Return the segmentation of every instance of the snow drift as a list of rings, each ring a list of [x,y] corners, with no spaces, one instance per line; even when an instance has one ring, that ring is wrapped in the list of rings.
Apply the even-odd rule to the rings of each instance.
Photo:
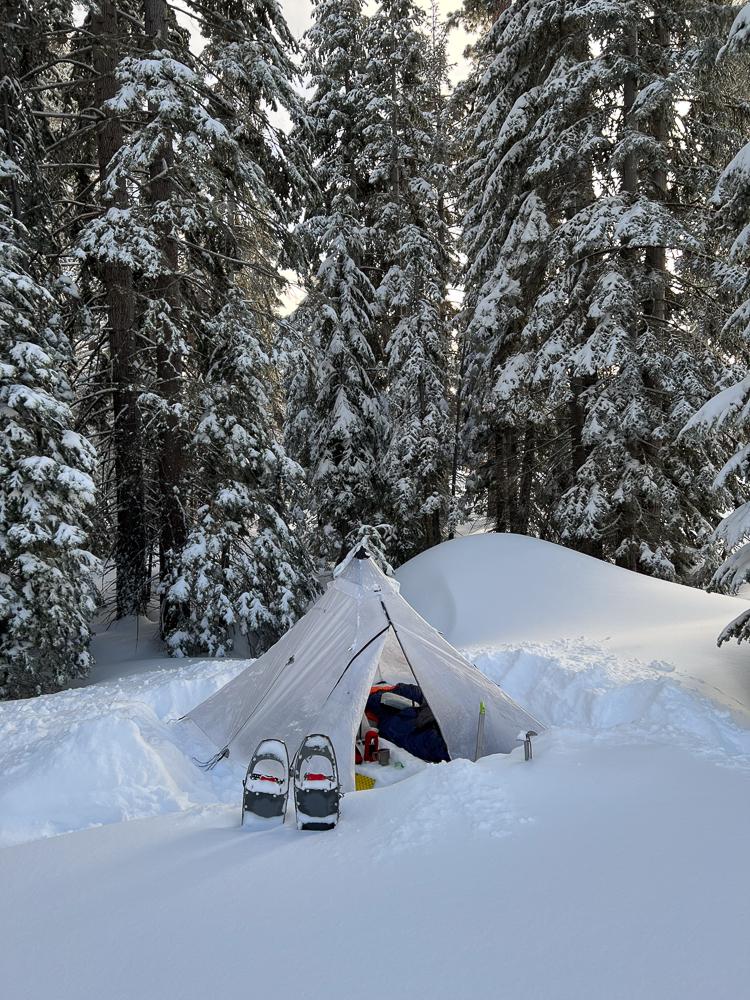
[[[744,724],[750,724],[750,648],[735,645],[716,646],[716,638],[727,623],[748,607],[747,601],[706,592],[636,574],[554,544],[522,536],[492,533],[456,539],[428,550],[402,567],[397,574],[405,599],[453,644],[465,650],[509,645],[515,647],[568,640],[562,654],[569,658],[576,643],[597,642],[609,655],[647,663],[661,662],[674,669],[674,681],[738,714]]]
[[[206,774],[193,763],[193,754],[210,756],[214,748],[185,742],[185,734],[175,721],[196,703],[219,688],[242,668],[243,661],[197,661],[177,668],[165,667],[116,681],[18,702],[0,703],[0,846],[110,823],[184,810],[199,805],[237,800],[238,777],[233,767]]]

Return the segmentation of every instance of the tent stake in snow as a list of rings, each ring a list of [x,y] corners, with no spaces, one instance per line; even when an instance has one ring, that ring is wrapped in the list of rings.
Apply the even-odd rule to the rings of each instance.
[[[484,729],[486,714],[486,706],[484,701],[480,701],[479,713],[477,729],[477,734],[475,756],[474,761],[479,760],[482,755],[484,733]]]

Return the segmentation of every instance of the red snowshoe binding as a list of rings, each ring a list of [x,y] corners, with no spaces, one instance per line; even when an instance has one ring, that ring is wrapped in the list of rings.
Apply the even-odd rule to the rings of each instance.
[[[264,740],[258,746],[250,762],[243,784],[242,826],[246,812],[263,819],[281,818],[282,824],[285,817],[288,794],[289,778],[288,752],[285,744],[278,740]]]

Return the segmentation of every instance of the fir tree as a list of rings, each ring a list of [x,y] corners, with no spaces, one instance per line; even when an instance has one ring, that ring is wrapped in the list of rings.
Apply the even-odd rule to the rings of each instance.
[[[584,460],[553,516],[564,534],[593,538],[604,555],[625,566],[670,579],[695,583],[702,568],[712,520],[728,496],[718,496],[710,490],[717,455],[676,441],[684,418],[708,397],[712,385],[726,373],[726,361],[704,321],[711,288],[705,283],[699,301],[688,291],[699,283],[695,264],[705,252],[705,176],[697,186],[693,163],[700,161],[709,175],[712,168],[706,149],[705,110],[716,123],[708,147],[714,146],[723,116],[722,97],[706,91],[703,69],[715,54],[716,8],[699,1],[689,6],[661,3],[648,12],[635,5],[626,11],[603,10],[593,24],[598,50],[592,66],[599,78],[596,107],[605,110],[602,132],[609,142],[596,165],[602,178],[598,196],[560,230],[562,255],[568,264],[569,283],[586,309],[568,346],[562,345],[554,370],[584,386],[582,437]],[[583,261],[580,273],[570,272],[570,261]]]
[[[380,383],[382,348],[378,343],[374,315],[372,227],[368,224],[370,182],[361,164],[368,101],[361,79],[363,20],[360,0],[317,0],[314,9],[314,23],[305,40],[305,64],[314,89],[307,107],[317,194],[300,229],[310,263],[306,281],[308,296],[293,320],[301,343],[288,397],[287,439],[292,453],[308,472],[312,507],[316,525],[314,546],[324,562],[337,563],[345,554],[361,523],[381,523],[382,465],[386,442],[386,423]]]
[[[734,445],[733,452],[715,478],[716,489],[723,491],[728,483],[738,483],[740,498],[745,491],[749,468],[750,446],[747,442],[750,425],[750,377],[747,373],[750,350],[750,282],[748,278],[748,204],[750,200],[750,143],[738,150],[719,177],[713,196],[714,214],[712,221],[720,246],[726,253],[727,263],[720,268],[722,289],[732,307],[721,335],[721,342],[727,354],[736,360],[733,384],[723,385],[717,380],[720,391],[690,418],[685,428],[685,437],[696,437],[714,450],[726,451]],[[714,535],[724,548],[726,557],[713,578],[714,585],[735,592],[750,578],[750,504],[745,500],[720,521]],[[737,92],[736,107],[744,109],[742,101],[750,72],[748,45],[750,38],[750,5],[744,5],[733,21],[727,42],[720,54],[719,69],[731,79]],[[718,644],[733,639],[741,643],[750,640],[750,612],[743,612],[724,629],[718,638]]]
[[[246,636],[253,650],[264,650],[295,622],[314,594],[313,577],[293,514],[303,472],[285,454],[275,438],[276,429],[270,417],[278,409],[271,395],[274,379],[273,359],[263,344],[256,316],[238,291],[228,291],[228,302],[205,327],[207,365],[197,403],[202,414],[188,449],[198,457],[194,474],[198,504],[194,523],[175,568],[169,596],[190,608],[187,620],[167,637],[171,650],[178,654],[225,655],[233,646],[236,635]]]
[[[0,414],[2,418],[2,446],[0,450],[0,697],[21,697],[55,690],[87,672],[91,662],[88,650],[91,616],[95,607],[95,560],[87,548],[94,488],[91,476],[95,455],[89,442],[76,432],[68,374],[71,364],[70,346],[60,326],[60,297],[66,283],[51,276],[44,257],[50,225],[50,204],[39,168],[43,143],[19,79],[21,66],[28,68],[30,31],[40,32],[39,11],[20,7],[10,8],[0,62]],[[36,225],[33,235],[24,222]]]
[[[529,313],[542,288],[549,261],[548,243],[554,224],[550,199],[554,160],[550,160],[554,116],[547,113],[556,85],[563,93],[575,44],[569,30],[563,30],[564,5],[540,0],[510,5],[480,40],[474,52],[475,69],[471,80],[457,95],[456,106],[466,112],[462,146],[466,158],[464,198],[465,294],[461,323],[464,346],[463,397],[467,402],[462,420],[464,459],[470,470],[468,493],[474,503],[484,502],[496,530],[540,531],[541,512],[533,509],[532,478],[539,465],[538,425],[545,417],[531,388],[530,351],[522,336]],[[571,170],[568,186],[578,185],[581,167],[569,156],[565,167]]]
[[[159,549],[162,631],[175,648],[228,648],[222,601],[237,601],[237,591],[229,584],[241,547],[228,545],[210,570],[228,585],[212,606],[218,620],[209,622],[196,589],[186,589],[175,582],[187,578],[196,544],[190,531],[206,530],[208,516],[214,531],[223,532],[222,514],[241,532],[257,531],[257,512],[269,501],[268,483],[260,486],[256,506],[248,499],[245,519],[237,523],[238,511],[209,498],[212,485],[229,472],[204,481],[203,437],[196,429],[204,420],[208,396],[202,389],[217,371],[232,372],[249,385],[239,359],[235,368],[217,366],[209,329],[220,352],[222,344],[238,344],[238,305],[252,296],[240,286],[239,275],[246,269],[273,289],[278,287],[280,256],[286,243],[286,223],[295,203],[295,189],[302,186],[304,154],[271,120],[275,111],[298,117],[295,70],[289,55],[294,44],[277,4],[249,0],[227,10],[224,4],[203,4],[194,10],[206,46],[198,54],[165,0],[150,0],[144,7],[141,32],[133,18],[123,15],[129,47],[115,67],[116,88],[100,104],[118,139],[100,170],[103,209],[79,236],[79,247],[93,281],[133,292],[129,319],[136,354],[132,356],[130,388],[143,426],[139,440],[145,474],[157,487],[151,490],[151,524],[146,527]],[[280,534],[275,558],[270,545],[258,556],[252,601],[266,602],[265,620],[258,615],[258,634],[276,628],[268,623],[287,620],[304,604],[305,589],[293,601],[283,588],[272,598],[275,575],[297,556],[296,542],[288,535],[295,555],[284,551]],[[222,399],[224,423],[244,427],[247,414],[240,396],[232,392]],[[239,570],[232,579],[247,593],[248,575]],[[272,440],[274,423],[270,417],[259,440]],[[255,304],[262,311],[273,294],[258,294]],[[123,351],[110,339],[113,366]],[[117,488],[129,489],[117,467],[114,469]],[[117,280],[107,282],[106,268],[118,266]],[[276,501],[277,517],[283,517],[284,493]],[[196,631],[196,620],[206,621],[206,631]],[[239,408],[234,416],[225,408],[231,403]]]
[[[195,241],[211,258],[212,307],[186,294],[198,333],[191,346],[201,391],[192,405],[198,421],[186,445],[197,508],[184,547],[176,552],[167,602],[188,611],[169,635],[172,649],[226,652],[237,632],[247,637],[255,651],[261,651],[287,629],[305,609],[314,589],[297,523],[298,470],[278,443],[278,407],[274,398],[275,370],[284,360],[266,346],[273,329],[264,310],[275,306],[273,291],[281,285],[277,270],[279,256],[288,248],[283,229],[306,177],[305,157],[296,139],[288,139],[270,124],[269,109],[285,109],[294,121],[300,114],[294,86],[295,71],[287,53],[295,47],[277,4],[249,2],[235,7],[229,20],[222,5],[203,9],[203,29],[208,41],[202,56],[203,78],[207,104],[214,116],[212,130],[221,134],[213,149],[207,143],[204,209],[220,194],[220,209]],[[267,288],[261,302],[252,292],[259,277]],[[184,596],[182,584],[192,576],[193,586]],[[212,581],[208,592],[199,583],[207,577]],[[241,280],[243,266],[252,277]]]
[[[476,485],[485,486],[496,506],[496,526],[528,531],[529,498],[535,503],[531,529],[637,570],[692,583],[701,567],[712,515],[723,501],[710,490],[714,455],[676,440],[685,416],[701,404],[727,364],[707,330],[705,302],[711,287],[695,264],[705,253],[705,197],[689,159],[706,163],[706,110],[695,110],[703,101],[719,121],[723,103],[703,87],[700,79],[713,45],[707,4],[640,6],[569,4],[531,0],[511,7],[498,19],[481,54],[484,61],[473,110],[477,152],[471,167],[466,321],[469,338],[469,384],[473,391],[466,439]],[[685,291],[702,283],[702,303]]]
[[[369,21],[364,40],[368,59],[361,78],[370,99],[362,159],[376,193],[370,202],[375,209],[372,229],[378,256],[379,283],[375,293],[375,319],[387,361],[388,447],[384,461],[387,519],[393,526],[392,557],[397,563],[442,540],[449,504],[451,453],[448,396],[450,344],[450,316],[447,305],[447,288],[453,265],[451,236],[446,196],[450,181],[442,89],[447,73],[445,50],[437,25],[431,46],[422,9],[409,0],[384,0]]]

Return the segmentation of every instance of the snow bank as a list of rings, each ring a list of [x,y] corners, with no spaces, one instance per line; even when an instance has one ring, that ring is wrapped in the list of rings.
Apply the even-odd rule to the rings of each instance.
[[[235,769],[231,765],[207,774],[196,767],[191,757],[210,757],[215,749],[173,723],[198,702],[212,694],[247,664],[242,661],[199,661],[175,668],[156,662],[151,672],[30,700],[0,703],[0,846],[118,821],[147,817],[216,802],[236,802],[238,782]]]
[[[561,640],[556,643],[539,643],[473,652],[476,664],[483,672],[548,727],[563,727],[592,734],[621,729],[621,737],[637,743],[645,740],[667,742],[708,753],[719,752],[731,755],[750,755],[750,730],[737,724],[732,713],[683,685],[671,664],[658,660],[647,662],[617,656],[601,644],[579,640]]]
[[[716,638],[723,627],[749,605],[745,600],[713,594],[639,575],[547,542],[521,536],[492,533],[456,539],[426,551],[400,568],[396,574],[404,597],[454,644],[467,649],[506,646],[524,647],[566,639],[569,660],[577,643],[583,650],[591,640],[619,658],[650,663],[660,660],[674,668],[674,680],[702,697],[710,698],[750,722],[750,649],[734,644],[716,648]]]

